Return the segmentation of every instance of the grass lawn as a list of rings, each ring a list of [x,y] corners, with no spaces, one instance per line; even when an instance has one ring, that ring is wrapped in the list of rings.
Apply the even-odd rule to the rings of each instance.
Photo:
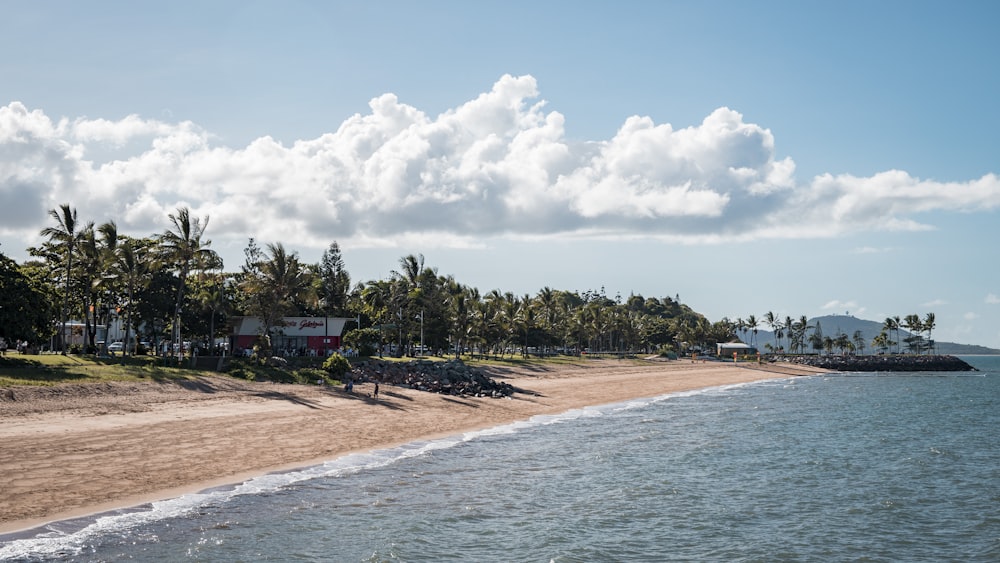
[[[24,385],[55,385],[67,383],[89,383],[109,381],[128,381],[178,379],[218,373],[212,370],[204,370],[163,366],[163,359],[152,356],[129,357],[123,366],[120,358],[99,358],[95,356],[50,354],[30,355],[9,354],[0,358],[0,387]],[[490,358],[462,356],[462,361],[472,367],[481,366],[520,367],[564,365],[582,365],[590,358],[561,355],[557,356],[524,358],[516,355],[499,358]],[[296,379],[289,375],[303,368],[312,368],[308,374],[297,379],[313,380],[322,375],[317,369],[321,363],[310,357],[306,363],[300,366],[294,361],[286,368],[244,366],[244,370],[257,371],[256,378],[267,377],[277,381],[292,382]],[[419,359],[431,361],[446,361],[454,359],[454,355],[440,356],[370,358],[393,362],[409,362]],[[627,358],[621,361],[641,361],[634,358]],[[363,361],[369,358],[354,358],[353,361]]]
[[[128,357],[124,366],[121,362],[121,358],[100,358],[89,356],[50,354],[28,355],[8,354],[0,359],[0,386],[31,385],[54,385],[64,383],[84,383],[110,381],[135,381],[146,379],[188,378],[203,373],[197,370],[168,367],[163,366],[160,359],[150,356]]]

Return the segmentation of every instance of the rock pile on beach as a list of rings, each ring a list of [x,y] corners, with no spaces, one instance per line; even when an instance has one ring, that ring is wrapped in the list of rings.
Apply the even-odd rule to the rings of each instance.
[[[504,397],[512,395],[516,390],[513,386],[490,378],[459,360],[440,362],[425,360],[416,360],[408,362],[388,362],[373,359],[353,366],[352,373],[356,379],[412,388],[418,390],[451,395],[485,397]]]
[[[890,372],[905,371],[975,371],[974,367],[957,357],[944,355],[848,355],[842,356],[828,355],[806,355],[787,358],[791,362],[837,371],[867,372],[886,371]]]

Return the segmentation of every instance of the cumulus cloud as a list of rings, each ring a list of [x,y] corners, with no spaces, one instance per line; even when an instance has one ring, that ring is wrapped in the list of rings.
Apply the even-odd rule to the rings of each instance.
[[[772,132],[726,107],[715,110],[699,124],[678,129],[642,116],[629,117],[611,139],[572,143],[565,136],[563,115],[548,109],[532,76],[503,76],[485,94],[433,117],[387,93],[370,100],[368,112],[346,118],[335,131],[286,146],[266,136],[243,147],[217,146],[211,133],[190,122],[173,123],[131,115],[121,120],[52,118],[17,101],[0,108],[0,236],[32,244],[48,221],[47,210],[67,201],[89,220],[115,219],[125,233],[144,235],[163,230],[167,214],[182,204],[211,219],[211,239],[244,241],[247,236],[306,247],[324,248],[332,239],[376,246],[414,238],[465,247],[484,237],[641,237],[691,243],[778,238],[825,237],[862,230],[929,229],[916,215],[933,210],[972,211],[1000,206],[1000,180],[992,174],[966,182],[943,183],[921,180],[896,169],[867,177],[824,175],[798,184],[792,159],[776,157]],[[109,156],[109,150],[129,147],[128,155]],[[849,302],[832,308],[857,307]]]
[[[935,299],[921,304],[922,307],[937,307],[947,305],[948,301],[941,299]]]
[[[994,294],[991,293],[987,295],[985,299],[985,303],[993,305],[1000,304],[1000,297],[999,297]]]

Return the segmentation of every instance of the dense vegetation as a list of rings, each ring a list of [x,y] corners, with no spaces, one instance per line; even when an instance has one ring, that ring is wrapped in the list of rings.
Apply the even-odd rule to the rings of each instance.
[[[352,283],[338,244],[332,241],[317,264],[305,264],[279,241],[261,246],[252,238],[248,241],[243,264],[228,272],[206,236],[209,219],[195,217],[184,207],[169,215],[163,232],[140,238],[120,234],[115,223],[81,223],[74,208],[66,204],[50,211],[53,224],[42,231],[46,242],[28,250],[33,258],[20,265],[0,254],[0,337],[9,343],[24,341],[32,350],[47,346],[69,319],[81,320],[85,327],[85,352],[97,352],[97,327],[122,322],[129,352],[140,342],[174,342],[178,351],[182,341],[200,342],[204,349],[229,333],[228,316],[259,317],[267,332],[284,316],[327,316],[357,319],[349,324],[344,343],[369,355],[390,347],[397,356],[414,352],[422,344],[425,350],[496,357],[551,353],[626,353],[679,352],[694,346],[710,347],[733,338],[737,326],[726,319],[713,324],[675,297],[607,296],[604,289],[581,292],[542,288],[534,295],[518,295],[498,289],[481,291],[425,265],[423,256],[405,255],[388,279]]]

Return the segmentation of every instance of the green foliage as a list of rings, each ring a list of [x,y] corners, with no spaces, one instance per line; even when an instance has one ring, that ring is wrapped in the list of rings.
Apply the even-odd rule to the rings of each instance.
[[[34,345],[52,334],[52,321],[54,317],[54,308],[48,299],[44,288],[27,276],[13,261],[0,252],[0,338],[4,338],[11,348],[17,340],[25,340]]]
[[[352,329],[345,334],[343,340],[346,345],[357,350],[360,356],[371,356],[376,353],[380,342],[380,335],[378,330],[374,328],[366,328],[364,329]]]
[[[323,383],[336,383],[335,381],[331,381],[330,374],[323,369],[313,368],[302,368],[294,371],[295,377],[302,383],[310,384]]]
[[[323,369],[332,377],[341,381],[347,373],[351,370],[351,364],[346,358],[339,354],[335,353],[327,358],[323,364]]]

